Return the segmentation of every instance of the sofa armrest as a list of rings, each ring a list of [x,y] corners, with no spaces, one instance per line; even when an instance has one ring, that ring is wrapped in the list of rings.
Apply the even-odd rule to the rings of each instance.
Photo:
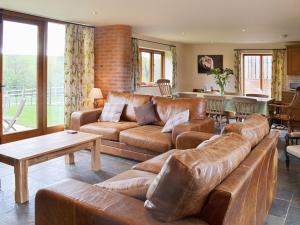
[[[188,149],[195,148],[204,141],[207,140],[208,140],[215,135],[211,133],[192,131],[187,131],[189,132],[184,132],[178,135],[176,139],[176,148],[179,149]]]
[[[144,207],[144,202],[121,194],[102,189],[99,187],[73,180],[67,180],[57,184],[38,191],[35,200],[35,225],[120,225],[172,225],[169,223],[162,223],[153,218],[150,214]],[[173,223],[175,225],[193,225],[191,224],[208,225],[198,217],[196,218],[191,218]]]
[[[94,110],[81,111],[73,112],[71,116],[71,129],[75,130],[79,130],[81,126],[85,125],[86,124],[96,122],[99,118],[102,111],[102,108],[92,109]]]
[[[196,120],[191,120],[190,122],[178,125],[173,128],[172,135],[172,140],[173,144],[176,144],[176,139],[178,135],[184,132],[191,131],[203,132],[208,133],[214,133],[214,120],[211,118],[207,117],[207,118]]]
[[[276,146],[277,146],[279,131],[271,131],[249,154],[245,160],[218,186],[210,193],[206,204],[201,211],[201,217],[211,225],[242,225],[264,224],[264,221],[272,204],[272,201],[276,194],[278,154]]]

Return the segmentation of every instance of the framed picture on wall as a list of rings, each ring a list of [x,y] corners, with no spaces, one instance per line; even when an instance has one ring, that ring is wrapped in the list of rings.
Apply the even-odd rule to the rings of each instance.
[[[220,68],[223,72],[223,55],[198,55],[198,72],[199,74],[204,73],[206,73],[212,69],[216,68]]]

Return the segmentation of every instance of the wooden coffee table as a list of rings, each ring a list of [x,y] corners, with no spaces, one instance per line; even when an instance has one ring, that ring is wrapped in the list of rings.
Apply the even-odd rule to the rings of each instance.
[[[71,134],[65,131],[55,133],[41,136],[18,141],[0,145],[0,162],[13,166],[14,166],[15,180],[15,201],[18,203],[23,203],[28,201],[28,166],[29,166],[66,155],[65,162],[68,164],[74,164],[74,152],[85,149],[91,149],[91,168],[94,172],[100,170],[100,156],[101,136],[97,135],[80,132],[75,134]]]

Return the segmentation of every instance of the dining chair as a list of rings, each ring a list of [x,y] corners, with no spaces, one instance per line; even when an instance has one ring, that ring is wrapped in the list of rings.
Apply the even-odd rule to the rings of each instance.
[[[296,158],[300,159],[300,132],[293,132],[291,133],[287,133],[285,137],[286,141],[285,149],[284,150],[286,158],[286,169],[289,170],[290,162],[290,156],[294,156]]]
[[[162,97],[172,97],[172,91],[171,87],[170,80],[166,79],[160,79],[156,81],[158,82],[157,83]]]
[[[232,99],[234,103],[236,112],[236,121],[242,121],[249,115],[256,112],[257,104],[257,99],[250,98],[246,97],[233,97]]]
[[[220,127],[223,119],[224,118],[226,119],[226,123],[229,123],[229,120],[224,109],[225,109],[225,98],[226,97],[222,96],[204,95],[205,100],[206,98],[207,104],[207,110],[208,116],[214,118],[219,125]]]
[[[299,111],[300,107],[300,87],[298,87],[291,102],[289,103],[281,101],[274,101],[269,104],[270,124],[275,126],[273,126],[273,127],[278,129],[287,128],[289,133],[293,132],[295,128],[299,126],[295,119],[297,111]]]
[[[3,119],[3,121],[8,125],[4,127],[4,132],[8,132],[11,129],[15,131],[16,131],[16,128],[14,126],[17,121],[21,115],[23,111],[25,106],[26,100],[25,98],[22,98],[19,103],[17,110],[14,116],[10,117],[11,116],[5,116]]]
[[[249,93],[251,94],[246,94],[247,97],[252,97],[265,98],[269,98],[269,96],[264,94],[253,94]]]

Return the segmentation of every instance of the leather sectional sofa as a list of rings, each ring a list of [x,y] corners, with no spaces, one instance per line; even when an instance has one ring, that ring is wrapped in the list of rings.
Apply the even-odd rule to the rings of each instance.
[[[169,150],[176,147],[176,138],[180,133],[188,131],[194,131],[214,133],[214,120],[210,118],[206,117],[206,101],[200,98],[182,99],[175,99],[128,93],[113,92],[108,94],[107,103],[120,103],[125,104],[125,108],[121,117],[121,121],[117,123],[111,122],[98,122],[102,109],[79,112],[74,112],[71,119],[72,129],[84,132],[99,134],[103,136],[102,141],[101,152],[132,159],[140,161],[144,161]],[[134,108],[145,104],[151,101],[154,103],[159,121],[152,125],[139,126],[137,123]],[[176,126],[171,133],[162,133],[161,130],[164,125],[171,116],[187,109],[190,111],[190,120],[188,123]]]
[[[151,159],[136,165],[131,169],[97,185],[92,185],[73,180],[67,180],[39,191],[36,196],[35,214],[36,218],[36,225],[172,225],[262,225],[269,210],[276,192],[277,176],[277,152],[278,132],[274,131],[270,132],[267,119],[255,114],[249,117],[245,122],[227,125],[224,130],[222,135],[218,136],[192,131],[185,132],[178,137],[178,147],[191,149],[181,150],[175,149],[164,153]],[[162,222],[156,217],[162,217],[173,206],[169,204],[183,196],[178,196],[178,191],[187,191],[190,195],[188,182],[192,177],[181,174],[185,171],[172,166],[174,156],[183,158],[182,163],[188,163],[191,168],[195,168],[194,173],[200,171],[196,180],[201,180],[208,183],[199,187],[199,193],[195,193],[197,198],[210,187],[213,182],[219,179],[224,172],[228,173],[202,200],[201,209],[192,215],[181,218],[171,222]],[[192,204],[188,208],[199,204],[192,197],[183,204]],[[162,186],[154,186],[161,181],[168,181]],[[200,160],[202,167],[193,166]],[[157,192],[153,200],[153,194],[148,191]],[[159,212],[159,207],[163,207],[165,211]],[[152,201],[151,208],[146,201]],[[244,158],[239,157],[244,153]],[[175,208],[180,212],[181,208]],[[237,167],[232,167],[235,163]]]

